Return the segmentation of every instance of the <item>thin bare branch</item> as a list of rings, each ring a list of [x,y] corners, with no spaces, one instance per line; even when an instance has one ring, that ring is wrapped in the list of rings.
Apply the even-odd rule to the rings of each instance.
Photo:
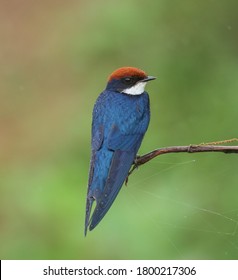
[[[137,157],[131,170],[128,175],[127,180],[126,178],[126,183],[127,185],[129,175],[131,175],[134,170],[141,165],[145,164],[146,163],[156,157],[163,154],[174,153],[189,153],[210,152],[220,152],[228,154],[229,153],[238,153],[238,146],[215,146],[216,144],[221,142],[223,143],[232,142],[229,140],[224,140],[226,141],[212,142],[215,145],[205,145],[211,143],[203,143],[198,145],[180,146],[175,146],[160,148],[143,155]],[[237,140],[237,137],[233,139]]]

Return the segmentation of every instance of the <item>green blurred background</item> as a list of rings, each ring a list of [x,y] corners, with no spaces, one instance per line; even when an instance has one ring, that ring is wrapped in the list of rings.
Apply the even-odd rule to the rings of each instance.
[[[2,0],[0,4],[0,163],[0,259],[238,259],[238,156],[234,154],[174,154],[158,157],[136,171],[130,178],[128,187],[123,187],[113,206],[98,227],[85,238],[83,234],[87,181],[90,152],[91,111],[98,94],[105,88],[107,76],[115,69],[122,66],[136,66],[159,78],[147,86],[151,99],[152,120],[139,154],[148,152],[158,147],[206,142],[237,137],[238,71],[238,2],[234,0],[180,1],[145,1],[139,0],[103,1],[44,0],[40,1],[20,0]]]

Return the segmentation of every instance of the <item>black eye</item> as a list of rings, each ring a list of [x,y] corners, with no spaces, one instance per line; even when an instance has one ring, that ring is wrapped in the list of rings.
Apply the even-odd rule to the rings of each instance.
[[[128,85],[132,84],[134,81],[135,80],[131,77],[125,77],[124,79],[123,77],[123,82]]]

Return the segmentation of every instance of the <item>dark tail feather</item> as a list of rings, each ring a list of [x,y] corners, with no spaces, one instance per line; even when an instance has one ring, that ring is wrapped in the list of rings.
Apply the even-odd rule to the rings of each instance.
[[[90,215],[92,206],[94,199],[91,197],[87,197],[86,208],[85,224],[85,229],[84,234],[86,237],[88,227],[90,223]]]
[[[95,228],[105,215],[113,203],[121,188],[128,174],[130,168],[135,156],[134,152],[130,152],[116,151],[113,158],[105,187],[103,193],[102,192],[98,198],[96,195],[96,200],[97,204],[95,208],[91,219],[90,220],[89,231]]]

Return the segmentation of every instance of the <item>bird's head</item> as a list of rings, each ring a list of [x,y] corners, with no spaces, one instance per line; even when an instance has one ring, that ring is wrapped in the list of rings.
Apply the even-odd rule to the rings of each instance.
[[[123,67],[116,70],[110,75],[108,79],[108,83],[106,89],[115,91],[126,94],[133,95],[139,95],[143,93],[147,82],[155,79],[156,78],[152,76],[148,76],[144,71],[134,67]]]

